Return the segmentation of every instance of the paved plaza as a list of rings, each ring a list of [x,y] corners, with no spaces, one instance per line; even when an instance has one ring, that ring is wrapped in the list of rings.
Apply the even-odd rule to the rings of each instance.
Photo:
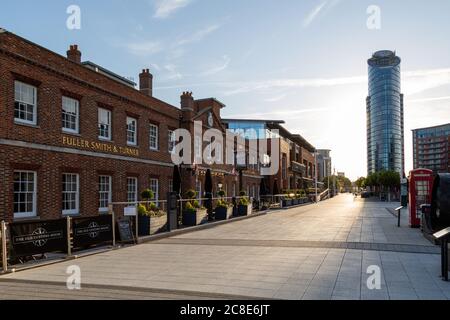
[[[326,299],[450,299],[450,284],[440,280],[440,263],[439,248],[424,239],[419,230],[407,228],[407,213],[403,212],[402,227],[397,229],[397,219],[388,211],[398,204],[355,199],[350,195],[343,195],[321,203],[287,210],[274,211],[264,215],[135,246],[7,275],[0,277],[0,298],[96,299],[293,299],[297,300]],[[79,292],[66,290],[66,268],[75,264],[82,269],[82,288]],[[381,289],[369,290],[367,283],[369,266],[378,266],[381,270]]]

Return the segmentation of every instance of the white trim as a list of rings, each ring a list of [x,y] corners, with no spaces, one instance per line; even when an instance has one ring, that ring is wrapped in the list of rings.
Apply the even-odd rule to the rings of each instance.
[[[98,132],[98,138],[101,140],[107,141],[111,141],[112,139],[112,114],[111,110],[99,107],[98,110],[97,128]],[[100,121],[100,113],[103,111],[107,112],[108,116],[108,135],[107,137],[100,135],[100,125],[102,124]]]
[[[33,195],[32,212],[13,212],[14,218],[15,219],[37,217],[37,173],[36,171],[24,170],[14,170],[13,175],[16,173],[32,173],[33,175]],[[13,193],[13,197],[15,193],[15,191],[14,190]],[[13,185],[14,183],[14,176],[13,178]],[[13,207],[14,205],[14,198],[13,200]]]
[[[136,118],[130,117],[127,116],[126,121],[126,133],[127,145],[132,146],[137,146],[138,132],[138,121]],[[128,125],[129,121],[133,121],[135,126],[135,129],[133,133],[134,135],[134,142],[129,141],[128,138]]]
[[[38,112],[37,99],[37,87],[34,86],[21,81],[15,80],[14,83],[14,114],[15,112],[15,106],[16,102],[28,105],[30,103],[19,99],[16,99],[16,87],[19,83],[20,86],[25,86],[29,87],[33,89],[33,119],[32,121],[19,118],[14,117],[14,122],[20,124],[37,125],[37,116]]]
[[[0,137],[0,145],[4,145],[8,146],[39,150],[53,152],[81,155],[93,157],[104,158],[131,162],[148,164],[152,165],[156,165],[173,168],[173,163],[169,162],[165,162],[145,159],[114,155],[115,154],[109,154],[98,152],[87,151],[78,149],[53,146],[46,145],[14,140],[2,139]]]
[[[128,198],[129,193],[129,180],[133,180],[135,184],[136,189],[135,192],[135,196],[132,202],[138,202],[138,178],[136,177],[127,177],[126,179],[127,185],[127,190],[126,188],[127,195],[126,193],[127,198],[127,202],[130,202]]]
[[[108,175],[99,175],[98,178],[99,179],[98,183],[100,186],[100,178],[102,177],[109,178],[109,181],[108,186],[109,187],[108,194],[108,202],[111,203],[112,203],[112,176]],[[99,213],[107,213],[109,210],[108,206],[106,207],[99,207]],[[101,191],[100,188],[98,192],[99,200],[100,202],[100,193],[103,192],[104,194],[104,191]]]
[[[62,210],[62,214],[63,216],[76,215],[80,213],[80,191],[79,174],[73,173],[64,173],[61,175],[71,175],[76,177],[76,192],[75,205],[75,209],[71,210]],[[64,191],[62,191],[62,196],[64,193]]]
[[[63,116],[64,110],[64,100],[71,100],[75,102],[76,102],[76,116],[75,129],[73,129],[62,127],[62,131],[68,133],[72,133],[79,134],[79,128],[80,108],[80,104],[78,100],[65,96],[62,97],[61,112],[61,116]]]
[[[158,126],[154,124],[150,123],[149,126],[149,149],[153,151],[159,151],[159,126]],[[154,137],[156,140],[156,147],[152,147],[151,143],[151,138],[153,137],[151,134],[151,129],[154,128],[156,129],[156,137]]]

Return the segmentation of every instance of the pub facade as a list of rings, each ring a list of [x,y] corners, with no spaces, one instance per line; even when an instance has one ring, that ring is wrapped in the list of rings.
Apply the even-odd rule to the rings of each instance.
[[[153,76],[147,68],[140,72],[138,90],[136,84],[92,62],[82,62],[80,49],[75,45],[70,46],[66,57],[55,53],[5,30],[0,30],[0,220],[13,221],[46,219],[56,219],[67,216],[90,216],[107,213],[109,202],[133,202],[141,200],[139,195],[145,188],[154,191],[156,202],[164,200],[172,187],[173,162],[171,157],[176,143],[174,131],[181,127],[193,133],[195,121],[201,121],[205,129],[217,129],[225,135],[225,127],[220,114],[225,105],[214,98],[195,100],[191,92],[182,93],[180,108],[153,97]],[[230,196],[238,195],[242,188],[251,196],[257,197],[261,178],[257,165],[247,167],[238,171],[234,165],[198,164],[181,165],[182,190],[196,189],[200,198],[203,193],[204,177],[207,169],[211,169],[214,180],[214,191],[223,190]]]

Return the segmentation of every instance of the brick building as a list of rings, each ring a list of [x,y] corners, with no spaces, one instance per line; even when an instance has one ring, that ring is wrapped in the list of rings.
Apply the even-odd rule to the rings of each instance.
[[[436,173],[446,173],[450,172],[450,124],[443,125],[432,127],[413,130],[413,159],[414,169],[428,169],[432,170]]]
[[[280,193],[287,190],[306,189],[314,186],[316,176],[315,153],[315,147],[311,145],[308,141],[298,134],[293,134],[283,127],[284,121],[280,120],[259,120],[225,119],[224,121],[230,129],[234,130],[238,133],[243,134],[247,139],[264,138],[269,140],[268,147],[268,155],[272,156],[270,139],[277,139],[280,147],[279,158],[279,169],[276,175],[265,177],[266,185],[273,195],[275,184]]]
[[[107,70],[92,62],[82,62],[80,49],[75,45],[70,47],[66,58],[0,28],[0,180],[0,219],[10,220],[31,219],[52,219],[67,215],[88,216],[106,212],[109,202],[132,202],[138,200],[141,191],[148,188],[154,191],[156,200],[163,200],[170,189],[173,171],[171,155],[174,144],[174,129],[184,128],[192,132],[194,120],[203,121],[203,126],[217,129],[224,133],[225,128],[221,120],[220,111],[225,105],[214,99],[194,100],[191,93],[182,93],[180,109],[153,97],[153,77],[147,68],[140,75],[139,90],[134,83]],[[241,185],[251,192],[261,181],[257,170],[246,170],[242,173],[240,182],[233,166],[221,165],[200,165],[182,165],[183,190],[194,188],[201,191],[205,169],[212,169],[216,187],[220,184],[231,195],[238,193],[236,184]]]

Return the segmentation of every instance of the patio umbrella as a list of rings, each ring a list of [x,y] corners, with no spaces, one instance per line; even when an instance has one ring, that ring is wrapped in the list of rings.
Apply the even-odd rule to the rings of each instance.
[[[173,175],[173,192],[175,192],[178,196],[181,192],[181,177],[179,167],[180,166],[174,166]]]
[[[209,168],[206,173],[205,180],[205,189],[206,197],[208,200],[206,201],[206,205],[208,213],[208,220],[210,221],[214,220],[213,205],[212,201],[213,195],[212,196],[213,188],[213,183],[212,178],[211,171]]]
[[[205,180],[205,189],[204,189],[206,194],[212,194],[213,190],[213,183],[212,178],[211,171],[209,168],[206,173]]]

